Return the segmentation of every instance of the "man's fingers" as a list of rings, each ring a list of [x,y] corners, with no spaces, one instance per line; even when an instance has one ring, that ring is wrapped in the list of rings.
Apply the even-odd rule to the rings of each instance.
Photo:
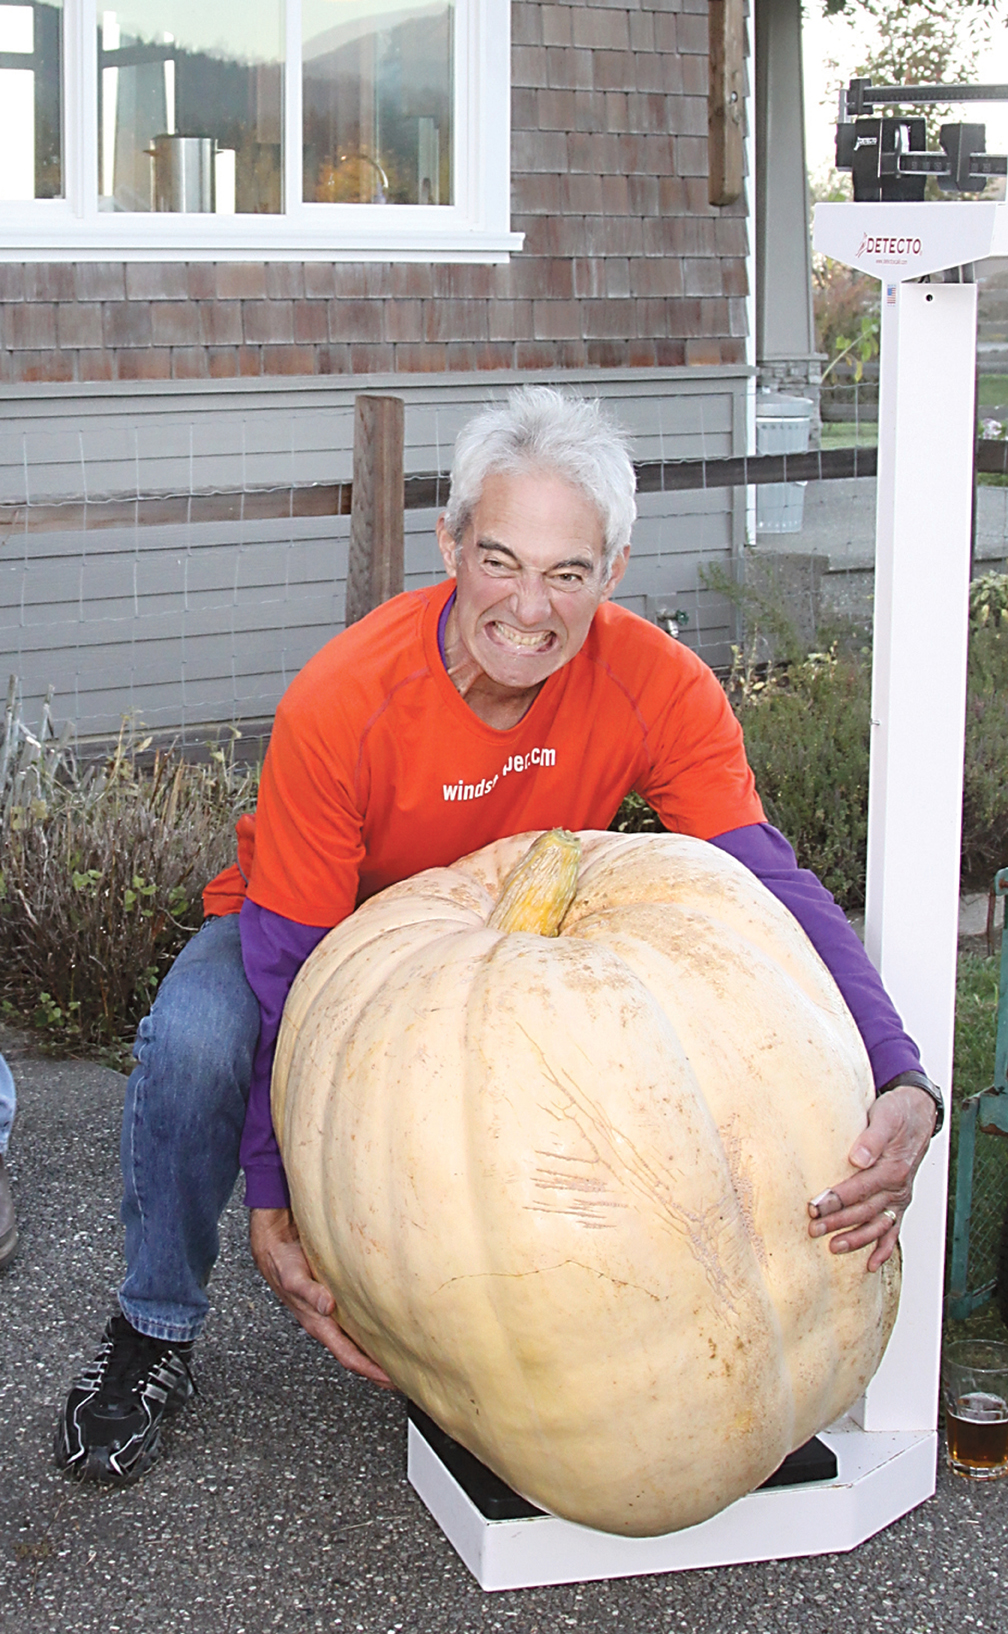
[[[877,1271],[893,1253],[897,1240],[903,1211],[892,1207],[892,1201],[885,1198],[875,1198],[864,1204],[841,1210],[825,1219],[812,1221],[809,1226],[810,1236],[818,1237],[830,1234],[829,1248],[833,1254],[846,1254],[874,1244],[866,1268],[871,1271]]]
[[[286,1303],[297,1301],[303,1308],[330,1317],[335,1310],[335,1301],[327,1288],[313,1277],[299,1240],[272,1243],[269,1251],[258,1260],[260,1270],[279,1297]]]
[[[849,1162],[857,1169],[864,1170],[875,1164],[884,1153],[890,1137],[890,1132],[880,1125],[870,1125],[862,1131],[849,1153]]]
[[[384,1388],[395,1389],[394,1385],[385,1371],[359,1348],[332,1317],[320,1316],[309,1310],[305,1310],[303,1315],[294,1309],[294,1314],[309,1335],[323,1344],[343,1367],[364,1377]]]
[[[889,1205],[903,1212],[910,1203],[912,1174],[909,1166],[901,1157],[880,1162],[840,1183],[810,1203],[808,1211],[814,1222],[829,1222],[828,1229],[832,1231],[848,1223],[843,1217],[849,1210],[875,1204],[878,1211]]]
[[[365,1377],[386,1389],[395,1389],[393,1382],[384,1370],[354,1343],[344,1331],[334,1324],[337,1328],[339,1339],[338,1348],[333,1348],[333,1353],[344,1367]]]
[[[331,1316],[335,1309],[335,1301],[327,1288],[312,1277],[306,1261],[299,1249],[297,1257],[285,1256],[276,1261],[276,1273],[282,1295],[288,1295],[325,1318]]]
[[[862,1129],[849,1152],[848,1160],[855,1169],[864,1170],[877,1163],[894,1141],[899,1141],[905,1132],[903,1110],[898,1102],[887,1102],[884,1096],[873,1103],[866,1126]]]
[[[812,1221],[809,1226],[809,1235],[816,1238],[828,1235],[832,1237],[878,1223],[880,1229],[888,1229],[894,1224],[898,1225],[906,1208],[900,1199],[890,1194],[883,1194],[858,1205],[846,1208],[824,1219]]]
[[[850,1252],[872,1244],[882,1245],[884,1239],[891,1237],[893,1246],[898,1235],[899,1221],[894,1222],[889,1215],[879,1213],[871,1220],[854,1230],[832,1239],[829,1246],[832,1253]],[[876,1268],[869,1263],[869,1268]]]
[[[849,1152],[849,1162],[858,1172],[809,1201],[809,1234],[815,1238],[829,1237],[830,1252],[844,1254],[870,1246],[867,1268],[876,1272],[892,1254],[897,1242],[901,1220],[911,1201],[914,1176],[925,1153],[935,1121],[934,1105],[924,1105],[930,1098],[913,1086],[901,1086],[876,1099],[869,1111],[868,1122]]]
[[[870,1272],[877,1271],[891,1256],[895,1250],[898,1240],[900,1222],[896,1222],[878,1241],[875,1248],[867,1261],[866,1269]]]
[[[812,1221],[809,1227],[809,1234],[814,1237],[829,1235],[859,1227],[881,1216],[883,1210],[889,1203],[888,1195],[876,1195],[870,1198],[836,1210],[825,1217]]]
[[[836,1215],[845,1210],[877,1199],[882,1207],[895,1197],[900,1197],[909,1190],[910,1169],[908,1164],[900,1158],[891,1158],[877,1163],[828,1189],[809,1202],[808,1211],[812,1220],[822,1220]]]
[[[344,1367],[367,1378],[385,1388],[395,1388],[387,1374],[359,1349],[334,1319],[335,1302],[329,1290],[313,1278],[299,1244],[285,1244],[271,1258],[266,1279],[306,1332],[326,1347]]]

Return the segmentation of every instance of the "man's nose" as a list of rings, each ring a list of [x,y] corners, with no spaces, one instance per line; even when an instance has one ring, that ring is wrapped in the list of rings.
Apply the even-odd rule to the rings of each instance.
[[[515,588],[515,610],[522,623],[528,626],[533,626],[547,619],[551,612],[551,604],[544,576],[538,573],[524,572],[518,577]]]

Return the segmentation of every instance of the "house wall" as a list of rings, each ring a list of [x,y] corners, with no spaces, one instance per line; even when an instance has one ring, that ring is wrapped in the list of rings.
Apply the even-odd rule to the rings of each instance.
[[[114,733],[124,712],[197,741],[211,723],[268,719],[290,677],[343,622],[348,518],[283,514],[286,490],[350,478],[353,394],[361,390],[395,390],[406,399],[407,471],[447,470],[455,432],[476,406],[520,380],[545,379],[601,395],[633,432],[637,459],[718,456],[746,449],[746,207],[707,204],[707,0],[641,0],[640,5],[515,3],[512,13],[512,225],[526,240],[508,265],[264,263],[76,263],[0,267],[0,676],[20,674],[30,720],[53,683],[58,718],[73,718],[82,737]],[[642,497],[632,562],[619,599],[648,617],[663,605],[688,615],[683,637],[713,663],[726,663],[735,623],[730,603],[702,583],[705,566],[731,570],[744,542],[744,495],[718,490]],[[431,511],[407,513],[407,585],[439,577]],[[153,524],[142,496],[176,496]],[[207,509],[211,489],[228,490],[213,516]]]
[[[718,210],[707,203],[707,0],[641,0],[639,6],[516,2],[512,12],[512,227],[526,235],[524,250],[503,266],[291,263],[84,263],[0,265],[0,380],[9,383],[217,379],[257,377],[741,363],[745,355],[746,225],[744,201]]]

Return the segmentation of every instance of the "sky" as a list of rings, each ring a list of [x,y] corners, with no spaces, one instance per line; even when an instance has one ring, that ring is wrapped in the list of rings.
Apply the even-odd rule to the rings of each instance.
[[[814,180],[822,176],[832,166],[838,85],[847,83],[859,59],[865,58],[863,38],[842,18],[824,18],[821,0],[805,0],[803,11],[803,55],[807,167]],[[971,76],[976,82],[1008,84],[1008,14],[1003,13],[992,29],[989,45],[983,51],[976,74]],[[986,123],[986,147],[989,152],[1008,153],[1008,103],[996,104],[972,104],[952,111],[955,118]],[[838,72],[826,69],[829,57],[838,61]]]

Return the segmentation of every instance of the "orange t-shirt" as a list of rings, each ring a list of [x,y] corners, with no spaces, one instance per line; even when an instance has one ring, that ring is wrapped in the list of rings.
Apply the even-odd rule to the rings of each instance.
[[[448,676],[438,646],[438,620],[455,585],[448,579],[437,586],[399,595],[330,641],[302,670],[280,702],[262,775],[250,868],[248,824],[244,824],[242,865],[209,886],[205,905],[211,914],[238,910],[244,872],[250,898],[262,907],[301,924],[331,928],[376,891],[424,869],[448,863],[496,839],[532,829],[606,829],[627,792],[635,789],[653,806],[666,829],[705,838],[765,820],[737,722],[713,673],[694,653],[647,622],[609,602],[599,607],[581,651],[547,680],[519,725],[504,731],[489,727],[466,705]]]

